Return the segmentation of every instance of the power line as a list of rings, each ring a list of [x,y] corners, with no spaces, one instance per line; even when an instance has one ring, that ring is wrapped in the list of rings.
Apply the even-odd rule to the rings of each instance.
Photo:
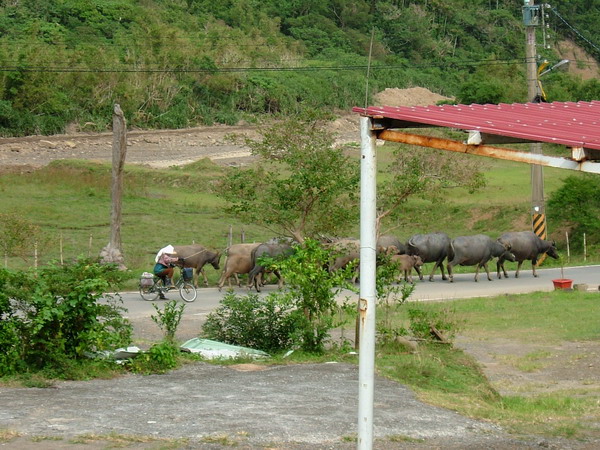
[[[570,24],[561,16],[555,8],[551,8],[551,10],[565,25],[579,37],[583,40],[593,48],[600,54],[600,47],[599,47],[588,39],[580,32]]]

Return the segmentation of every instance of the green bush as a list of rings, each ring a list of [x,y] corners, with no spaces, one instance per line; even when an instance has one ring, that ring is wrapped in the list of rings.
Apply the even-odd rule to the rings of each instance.
[[[294,316],[291,309],[292,305],[288,299],[280,295],[272,294],[262,297],[255,293],[251,293],[245,296],[239,296],[229,290],[221,301],[221,305],[214,311],[208,315],[207,319],[202,328],[205,337],[227,343],[262,350],[268,352],[282,350],[292,345],[292,335],[295,329],[294,322]]]
[[[0,269],[0,350],[0,375],[11,375],[18,372],[22,365],[21,355],[19,351],[20,345],[19,331],[17,327],[19,318],[16,315],[16,311],[13,310],[10,299],[6,292],[6,286],[9,281],[10,273],[4,269]]]
[[[151,318],[165,334],[165,339],[172,342],[174,341],[176,331],[182,317],[185,307],[184,303],[179,305],[175,299],[166,303],[162,312],[156,304],[152,304],[158,315],[151,315]]]
[[[157,344],[152,345],[149,350],[140,354],[128,364],[129,369],[133,372],[145,374],[164,373],[175,368],[179,367],[179,362],[180,348],[171,341],[165,340]]]
[[[204,335],[209,338],[229,343],[272,352],[286,349],[292,346],[310,353],[322,353],[331,329],[341,325],[346,316],[339,313],[340,307],[335,298],[343,286],[347,286],[346,279],[350,278],[351,268],[330,273],[327,267],[332,255],[315,240],[307,239],[304,244],[296,247],[293,255],[283,260],[261,259],[261,265],[278,268],[286,282],[288,288],[283,292],[275,292],[263,298],[254,293],[240,298],[230,291],[225,296],[217,310],[210,314],[203,326]]]
[[[567,229],[571,232],[569,238],[574,245],[581,245],[583,240],[583,233],[586,233],[587,242],[590,246],[600,244],[600,198],[597,194],[600,190],[600,178],[595,174],[579,174],[569,176],[565,179],[562,186],[551,194],[547,204],[548,216],[558,228]]]
[[[60,370],[68,365],[68,361],[84,359],[91,352],[106,350],[129,344],[132,332],[131,323],[120,314],[124,311],[120,297],[112,297],[102,293],[113,291],[127,276],[112,265],[100,265],[84,259],[76,262],[63,265],[51,264],[36,271],[2,272],[2,294],[0,298],[0,340],[3,344],[3,364],[0,365],[0,376],[15,373],[16,369],[25,368],[34,371],[48,369]],[[100,302],[101,296],[106,300]]]

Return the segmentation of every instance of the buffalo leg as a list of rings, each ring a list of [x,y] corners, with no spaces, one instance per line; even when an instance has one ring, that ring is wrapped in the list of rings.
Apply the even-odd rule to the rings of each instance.
[[[477,282],[478,282],[478,276],[481,265],[482,264],[477,264],[476,269],[474,281]]]
[[[502,273],[504,274],[504,278],[508,278],[508,275],[505,268],[504,263],[505,262],[504,259],[498,259],[497,264],[497,273],[498,279],[501,279],[502,277]]]
[[[420,281],[423,281],[423,275],[422,271],[418,268],[415,267],[416,270],[419,277]]]
[[[439,262],[439,264],[440,269],[442,276],[442,280],[447,280],[447,278],[444,272],[443,259]]]
[[[205,286],[208,287],[208,279],[204,269],[202,268],[198,271],[202,274],[204,283]]]
[[[230,281],[231,274],[227,266],[224,269],[218,282],[218,288],[220,292],[225,283],[225,279],[226,281],[227,279],[229,288],[231,288],[231,279]]]
[[[198,284],[199,272],[194,266],[192,273],[192,282],[195,288],[198,288]]]
[[[487,277],[489,281],[493,281],[489,271],[488,264],[487,262],[483,264],[484,269],[485,268],[487,275]]]
[[[453,282],[453,268],[452,270],[454,263],[453,261],[447,264],[448,275],[450,283],[451,282]]]
[[[537,273],[536,272],[537,258],[536,258],[532,260],[532,267],[533,275],[534,277],[538,277]]]
[[[429,277],[429,281],[431,282],[434,281],[434,275],[436,270],[438,266],[438,262],[436,261],[434,264],[433,270],[432,271]]]
[[[519,261],[517,267],[516,273],[515,274],[515,278],[518,278],[519,276],[519,274],[523,261]]]

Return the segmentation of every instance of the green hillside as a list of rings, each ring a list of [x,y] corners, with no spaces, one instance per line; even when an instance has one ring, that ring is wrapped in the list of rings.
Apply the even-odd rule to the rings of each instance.
[[[291,114],[305,108],[345,109],[364,104],[368,73],[368,96],[389,87],[421,86],[463,102],[514,102],[526,99],[524,55],[525,37],[520,0],[305,0],[227,0],[216,2],[205,0],[33,0],[0,2],[0,135],[50,134],[64,131],[69,124],[84,130],[106,130],[110,125],[112,105],[119,102],[132,128],[180,128],[198,124],[231,123],[265,114]],[[549,11],[545,36],[539,30],[540,57],[557,62],[556,42],[569,36],[598,58],[598,48],[593,44],[599,25],[598,1],[558,0]],[[595,80],[586,81],[559,71],[544,78],[549,100],[589,100],[600,97],[600,84]]]

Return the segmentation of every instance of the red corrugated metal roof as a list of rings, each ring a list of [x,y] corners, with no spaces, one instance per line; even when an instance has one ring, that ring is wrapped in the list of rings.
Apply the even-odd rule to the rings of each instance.
[[[372,106],[366,108],[354,107],[353,111],[367,116],[388,118],[408,122],[405,128],[410,128],[410,124],[423,124],[467,130],[474,130],[495,135],[506,136],[527,140],[559,144],[571,147],[581,147],[600,150],[600,100],[590,102],[567,102],[484,105],[475,104],[467,105],[416,106],[408,107]]]

